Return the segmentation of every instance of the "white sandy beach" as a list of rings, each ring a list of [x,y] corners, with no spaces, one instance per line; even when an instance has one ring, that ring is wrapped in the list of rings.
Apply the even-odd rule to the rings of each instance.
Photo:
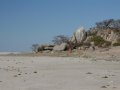
[[[82,58],[62,57],[38,57],[20,56],[0,56],[0,90],[120,90],[120,63],[119,61],[115,61],[95,60]]]

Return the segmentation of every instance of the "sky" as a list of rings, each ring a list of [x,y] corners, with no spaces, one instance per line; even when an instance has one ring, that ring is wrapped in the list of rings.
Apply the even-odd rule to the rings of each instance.
[[[72,33],[78,28],[82,26],[87,30],[88,29],[96,25],[95,24],[95,23],[103,20],[110,19],[120,19],[120,0],[0,0],[0,52],[17,51],[30,51],[31,49],[32,44],[44,44],[51,43],[52,40],[54,36],[61,35],[72,36]]]

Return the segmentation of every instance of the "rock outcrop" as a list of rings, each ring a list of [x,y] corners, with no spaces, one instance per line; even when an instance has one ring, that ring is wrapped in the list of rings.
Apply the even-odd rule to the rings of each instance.
[[[105,40],[111,42],[113,44],[114,43],[118,43],[118,42],[120,39],[120,33],[119,33],[114,30],[109,29],[106,29],[102,30],[94,30],[90,31],[93,33],[94,31],[96,34],[96,36],[100,36],[101,37]]]
[[[73,43],[81,43],[82,42],[86,39],[87,35],[87,34],[84,28],[82,27],[78,29],[73,33],[72,39],[71,37],[70,41]]]

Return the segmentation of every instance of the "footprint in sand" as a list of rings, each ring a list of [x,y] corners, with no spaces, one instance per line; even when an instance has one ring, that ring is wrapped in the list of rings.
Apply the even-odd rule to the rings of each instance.
[[[20,75],[22,74],[17,74]]]
[[[107,88],[111,86],[109,85],[105,85],[107,86],[101,86],[101,88]],[[118,87],[111,87],[115,89],[116,88]]]
[[[87,72],[86,74],[93,74],[91,72]]]
[[[103,76],[105,77],[101,77],[104,78],[108,78],[108,76]]]
[[[34,73],[37,73],[37,71],[34,71]]]
[[[101,86],[101,88],[107,88],[107,86]]]

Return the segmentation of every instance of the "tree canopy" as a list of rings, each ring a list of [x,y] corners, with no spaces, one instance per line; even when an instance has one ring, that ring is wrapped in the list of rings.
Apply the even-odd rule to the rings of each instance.
[[[99,29],[113,29],[120,30],[120,19],[116,20],[112,19],[107,19],[109,20],[104,20],[100,22],[98,22],[96,23],[96,27]]]

